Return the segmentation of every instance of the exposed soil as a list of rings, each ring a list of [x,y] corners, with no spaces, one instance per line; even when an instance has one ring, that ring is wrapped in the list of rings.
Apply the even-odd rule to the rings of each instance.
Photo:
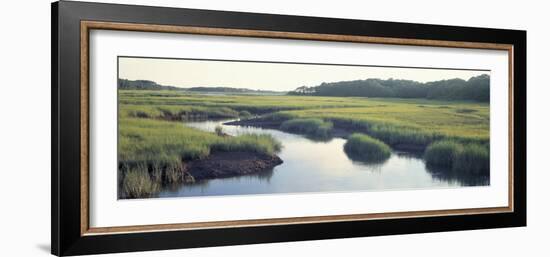
[[[256,173],[273,168],[283,162],[278,156],[252,152],[214,152],[204,159],[190,161],[185,163],[185,167],[184,169],[187,174],[192,176],[194,180],[198,180],[218,178],[237,176]]]

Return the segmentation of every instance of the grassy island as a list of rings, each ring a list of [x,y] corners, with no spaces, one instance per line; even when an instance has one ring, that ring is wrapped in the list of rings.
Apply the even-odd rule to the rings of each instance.
[[[391,154],[391,150],[390,147],[381,141],[373,138],[367,135],[362,134],[358,133],[353,133],[355,134],[350,135],[345,145],[344,144],[344,149],[353,160],[357,160],[367,162],[381,162],[389,158]]]

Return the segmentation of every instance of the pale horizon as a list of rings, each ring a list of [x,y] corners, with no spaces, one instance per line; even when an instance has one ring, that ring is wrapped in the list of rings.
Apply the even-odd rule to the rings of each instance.
[[[399,79],[426,82],[458,78],[466,80],[472,77],[484,74],[490,75],[490,71],[472,70],[413,68],[393,67],[351,66],[341,65],[276,63],[241,61],[196,60],[129,57],[119,57],[119,78],[131,80],[149,80],[161,85],[175,86],[183,88],[196,87],[228,87],[275,91],[290,91],[302,86],[316,86],[324,82],[329,83],[333,82],[370,79]]]

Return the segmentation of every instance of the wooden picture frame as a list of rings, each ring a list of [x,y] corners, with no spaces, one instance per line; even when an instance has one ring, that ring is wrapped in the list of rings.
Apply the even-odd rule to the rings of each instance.
[[[522,226],[526,225],[526,31],[367,21],[262,14],[90,3],[61,1],[52,3],[52,255],[71,255],[245,244],[369,236]],[[477,49],[495,49],[508,51],[508,110],[509,138],[508,206],[498,207],[337,215],[181,223],[165,225],[161,220],[156,224],[129,226],[89,227],[89,144],[90,136],[89,105],[89,34],[91,30],[133,31],[263,38],[297,39],[302,40],[424,46]]]

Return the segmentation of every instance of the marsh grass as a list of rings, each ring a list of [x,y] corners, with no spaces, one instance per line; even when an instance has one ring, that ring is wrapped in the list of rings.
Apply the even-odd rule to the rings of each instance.
[[[426,149],[424,156],[428,165],[448,166],[457,171],[484,173],[489,170],[489,105],[485,103],[407,99],[347,97],[224,95],[209,96],[171,91],[119,90],[119,135],[118,154],[121,185],[131,195],[141,195],[154,194],[157,187],[166,181],[177,181],[183,179],[182,162],[208,157],[212,151],[249,151],[275,155],[281,148],[280,143],[266,135],[243,135],[236,137],[221,136],[187,127],[178,121],[213,119],[247,119],[252,118],[280,125],[280,129],[310,136],[329,136],[335,128],[344,128],[351,132],[358,132],[364,135],[352,135],[348,142],[354,150],[349,152],[365,153],[372,149],[383,157],[388,155],[388,146],[415,145]]]
[[[211,150],[226,151],[231,151],[235,150],[256,152],[272,155],[279,151],[281,147],[279,142],[269,135],[259,135],[247,134],[234,137],[222,137],[218,136],[214,133],[210,133],[187,127],[182,124],[174,122],[146,119],[127,118],[121,121],[119,127],[119,162],[130,165],[139,163],[154,164],[158,166],[169,165],[174,165],[184,160],[189,160],[205,158],[210,154]]]
[[[459,108],[461,109],[456,109],[455,112],[460,113],[473,113],[477,111],[478,110],[465,108]]]
[[[160,184],[153,181],[150,176],[148,172],[147,167],[143,165],[139,165],[138,167],[132,168],[124,174],[122,185],[123,190],[125,198],[140,198],[149,197],[157,193],[160,188]]]
[[[210,150],[215,151],[232,152],[237,151],[252,152],[270,155],[274,155],[282,149],[282,144],[278,141],[268,134],[244,134],[237,137],[227,137],[212,144]]]
[[[239,114],[239,118],[244,119],[248,119],[254,116],[253,115],[253,114],[246,110],[242,110],[244,111],[240,111]]]
[[[297,116],[290,113],[284,112],[274,112],[276,113],[271,113],[263,115],[259,117],[255,118],[255,120],[262,121],[279,122],[281,123],[289,120],[294,118],[298,118]]]
[[[383,141],[393,146],[398,145],[416,145],[422,147],[424,147],[435,140],[443,137],[442,135],[436,132],[430,131],[425,131],[415,128],[411,127],[399,126],[394,126],[387,124],[373,124],[368,131],[370,135]]]
[[[357,160],[365,162],[374,162],[372,163],[382,162],[388,159],[391,155],[391,151],[390,147],[381,141],[364,134],[356,133],[350,135],[347,141],[344,146],[344,150],[352,160]]]
[[[476,144],[468,144],[463,147],[462,151],[459,152],[453,165],[453,169],[458,171],[462,171],[476,174],[485,173],[489,173],[490,167],[490,158],[489,151],[488,147],[482,145]]]
[[[126,105],[121,107],[121,111],[128,117],[143,118],[150,118],[167,120],[180,121],[214,119],[236,118],[240,117],[240,113],[237,111],[227,107],[214,107],[194,106],[182,105],[184,106],[172,105],[162,105],[158,106],[140,105],[136,106],[132,105]]]
[[[440,141],[433,143],[426,149],[424,158],[428,166],[449,168],[456,172],[471,173],[475,174],[488,173],[490,168],[489,159],[489,148],[487,144],[468,143],[464,144],[450,140],[443,141]]]
[[[215,131],[216,135],[220,136],[224,136],[225,134],[224,130],[223,132],[223,127],[221,125],[217,125],[215,128]]]
[[[427,147],[425,153],[424,158],[427,164],[430,165],[442,167],[452,168],[458,154],[461,150],[462,146],[456,142],[446,140],[448,141],[439,141],[434,143]]]
[[[313,118],[305,118],[303,119],[291,119],[283,122],[280,127],[281,130],[291,132],[309,135],[309,136],[323,138],[330,137],[333,126],[332,122],[327,122],[321,119]]]
[[[351,126],[345,126],[357,132],[365,133],[382,140],[388,144],[427,144],[444,139],[488,141],[489,135],[489,109],[487,104],[459,102],[430,101],[386,99],[363,99],[365,106],[361,107],[344,108],[310,109],[282,112],[294,118],[318,118],[333,122],[336,128],[345,123]],[[467,109],[476,111],[468,111],[457,114],[457,109]],[[349,99],[353,101],[358,99]],[[387,104],[379,104],[383,102]]]
[[[188,127],[179,122],[150,119],[125,117],[119,121],[119,142],[118,147],[119,177],[122,181],[122,195],[128,198],[137,198],[150,197],[161,185],[184,182],[184,170],[181,164],[186,161],[207,158],[213,151],[236,151],[251,152],[274,155],[282,148],[281,144],[270,135],[243,134],[235,137],[225,136],[219,136],[215,133],[206,132]]]
[[[357,97],[282,96],[242,95],[207,95],[191,94],[183,92],[160,91],[119,90],[119,101],[122,116],[129,112],[131,117],[142,117],[185,120],[199,117],[218,118],[237,118],[248,119],[252,117],[262,116],[263,121],[282,122],[292,119],[303,119],[314,118],[334,123],[334,127],[338,127],[337,121],[350,120],[358,126],[355,132],[365,133],[382,140],[390,145],[403,144],[420,144],[424,147],[433,142],[445,139],[457,140],[462,142],[473,141],[480,143],[488,143],[489,133],[489,105],[485,103],[415,99],[369,98]]]

